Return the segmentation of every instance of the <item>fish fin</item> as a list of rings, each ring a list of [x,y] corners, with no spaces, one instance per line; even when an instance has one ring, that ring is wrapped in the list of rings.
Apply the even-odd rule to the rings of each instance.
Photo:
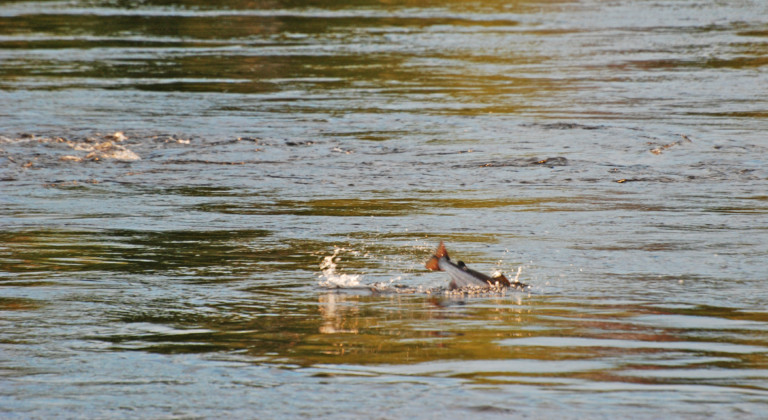
[[[440,258],[444,257],[449,259],[449,257],[445,246],[442,240],[440,243],[434,255],[439,259]]]
[[[428,270],[433,271],[441,271],[439,267],[439,259],[437,256],[433,256],[426,262],[425,266]]]
[[[510,287],[511,285],[508,279],[501,273],[497,273],[491,278],[493,282],[497,282],[498,284],[506,287]]]

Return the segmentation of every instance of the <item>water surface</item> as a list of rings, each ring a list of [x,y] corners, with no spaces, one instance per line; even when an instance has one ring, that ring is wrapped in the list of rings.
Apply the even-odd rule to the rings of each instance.
[[[768,11],[760,1],[511,1],[505,2],[99,1],[6,1],[0,7],[0,409],[5,417],[354,418],[430,418],[485,417],[636,418],[761,418],[768,399],[768,269],[767,95]],[[474,296],[446,295],[447,276],[426,271],[422,265],[442,239],[453,256],[484,272],[502,271],[531,285],[530,291]],[[333,272],[320,266],[335,254]]]

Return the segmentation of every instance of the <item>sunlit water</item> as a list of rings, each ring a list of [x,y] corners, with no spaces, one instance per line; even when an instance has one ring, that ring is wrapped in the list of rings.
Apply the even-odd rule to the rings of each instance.
[[[768,7],[763,1],[602,1],[418,2],[99,1],[4,2],[0,13],[0,417],[195,418],[510,418],[764,418],[768,399],[768,139]],[[453,257],[486,274],[499,270],[532,286],[528,291],[478,295],[448,294],[446,275],[427,272],[423,265],[442,239]]]

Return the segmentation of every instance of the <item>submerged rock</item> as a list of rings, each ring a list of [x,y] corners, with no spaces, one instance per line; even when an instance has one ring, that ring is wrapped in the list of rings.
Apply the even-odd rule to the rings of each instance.
[[[123,146],[114,144],[114,143],[108,141],[102,143],[96,144],[91,152],[86,155],[84,159],[97,161],[104,159],[111,159],[121,161],[133,161],[140,160],[140,158],[137,154]]]

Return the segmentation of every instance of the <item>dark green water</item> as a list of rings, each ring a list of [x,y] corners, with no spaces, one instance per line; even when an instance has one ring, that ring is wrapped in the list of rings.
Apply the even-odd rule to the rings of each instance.
[[[768,398],[768,174],[767,165],[768,7],[760,1],[619,1],[395,2],[7,1],[0,4],[0,418],[617,418],[763,418]],[[427,272],[423,264],[443,239],[452,256],[483,272],[502,271],[531,285],[530,291],[478,296],[447,295],[447,275]],[[335,254],[333,271],[320,266]]]

